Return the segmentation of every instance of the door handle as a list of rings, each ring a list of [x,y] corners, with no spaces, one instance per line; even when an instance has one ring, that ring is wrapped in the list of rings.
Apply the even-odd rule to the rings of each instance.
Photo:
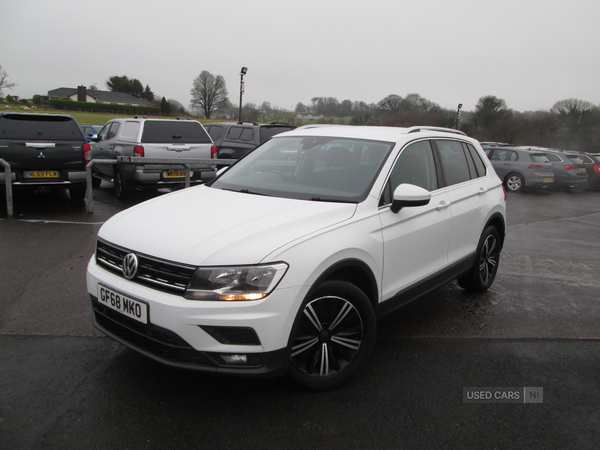
[[[450,203],[446,203],[445,201],[441,201],[436,208],[437,211],[440,211],[445,209],[449,207],[450,205]]]
[[[479,190],[478,195],[481,195],[479,196],[486,194],[488,190],[485,188],[481,187]]]

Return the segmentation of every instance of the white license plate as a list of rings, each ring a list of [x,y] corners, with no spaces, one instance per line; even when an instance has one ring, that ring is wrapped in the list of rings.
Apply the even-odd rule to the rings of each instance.
[[[113,290],[102,285],[98,285],[98,300],[100,303],[133,319],[146,324],[148,323],[148,306],[147,304]]]

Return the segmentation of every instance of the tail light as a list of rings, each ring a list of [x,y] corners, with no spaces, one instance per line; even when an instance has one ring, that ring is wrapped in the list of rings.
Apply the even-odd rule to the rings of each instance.
[[[213,145],[211,148],[211,159],[215,159],[217,155],[217,150],[216,146]]]
[[[143,157],[145,156],[144,147],[142,146],[134,146],[134,157]],[[136,164],[136,166],[142,166],[142,164]]]
[[[82,149],[83,161],[85,165],[89,164],[92,158],[91,157],[91,145],[88,143],[84,143]]]
[[[566,165],[564,166],[565,170],[575,169],[580,167],[581,166],[573,165]]]
[[[594,170],[596,173],[600,173],[600,166],[594,166]]]

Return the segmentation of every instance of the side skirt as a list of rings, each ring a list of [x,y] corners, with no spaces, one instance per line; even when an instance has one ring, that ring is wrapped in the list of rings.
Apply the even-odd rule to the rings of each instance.
[[[382,319],[406,304],[458,278],[467,274],[471,270],[477,254],[473,254],[453,264],[443,271],[426,278],[417,284],[400,291],[393,297],[379,304],[376,312],[378,320]]]

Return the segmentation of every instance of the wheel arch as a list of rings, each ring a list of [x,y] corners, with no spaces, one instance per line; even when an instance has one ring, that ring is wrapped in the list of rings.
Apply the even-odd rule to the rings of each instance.
[[[307,293],[306,298],[310,298],[313,293],[319,285],[326,281],[333,280],[340,280],[345,281],[354,285],[361,289],[368,298],[375,311],[379,302],[379,291],[376,278],[370,267],[363,261],[356,259],[345,259],[334,264],[325,270],[315,281]]]
[[[523,187],[527,187],[527,184],[525,175],[518,170],[513,169],[504,176],[503,180],[503,184],[506,185],[508,180],[510,176],[514,175],[518,175],[523,181]]]
[[[506,224],[503,216],[499,213],[494,213],[488,220],[485,225],[484,230],[489,226],[494,226],[498,231],[500,239],[501,246],[502,248],[505,240],[506,230]]]

